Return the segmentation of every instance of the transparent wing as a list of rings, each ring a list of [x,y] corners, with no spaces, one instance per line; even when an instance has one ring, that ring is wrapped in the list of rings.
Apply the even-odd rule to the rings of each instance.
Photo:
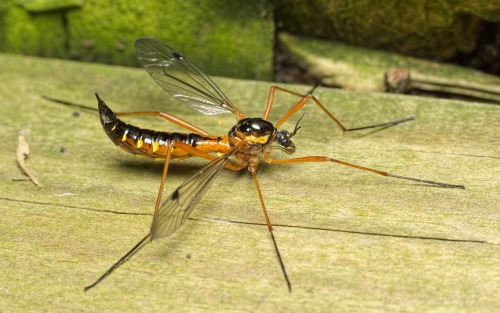
[[[214,160],[180,185],[161,205],[157,213],[153,218],[151,229],[151,238],[155,239],[167,236],[176,231],[185,221],[195,208],[220,172],[237,150],[235,149]]]
[[[234,106],[210,78],[200,70],[185,57],[163,42],[152,38],[140,38],[135,41],[136,56],[151,76],[161,87],[175,98],[192,108],[204,114],[211,115],[230,112],[240,117],[245,116],[238,108]]]

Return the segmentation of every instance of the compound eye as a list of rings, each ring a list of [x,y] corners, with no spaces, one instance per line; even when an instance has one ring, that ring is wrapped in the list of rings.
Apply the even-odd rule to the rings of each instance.
[[[285,147],[287,147],[289,144],[290,146],[291,141],[289,137],[289,132],[285,130],[283,131],[279,131],[277,134],[277,142],[281,145]]]

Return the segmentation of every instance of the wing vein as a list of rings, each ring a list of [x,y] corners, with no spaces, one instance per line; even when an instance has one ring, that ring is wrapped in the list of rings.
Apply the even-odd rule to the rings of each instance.
[[[204,114],[211,115],[223,113],[233,113],[240,119],[245,116],[224,94],[212,80],[185,57],[166,44],[158,40],[151,38],[139,38],[135,44],[137,57],[157,84],[174,97],[188,106]]]
[[[158,210],[157,214],[153,217],[153,221],[151,227],[151,238],[155,239],[167,236],[173,233],[181,226],[196,207],[217,176],[229,161],[232,156],[238,151],[238,145],[230,151],[218,158],[214,160],[185,181],[163,202]]]

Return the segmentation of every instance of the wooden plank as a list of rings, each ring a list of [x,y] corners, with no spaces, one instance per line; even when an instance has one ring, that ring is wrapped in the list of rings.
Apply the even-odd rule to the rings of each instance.
[[[466,190],[446,189],[381,177],[337,165],[318,164],[261,166],[259,177],[278,241],[294,290],[288,294],[249,174],[223,172],[185,226],[172,236],[148,245],[96,288],[84,294],[82,290],[147,233],[163,164],[127,155],[112,145],[102,130],[96,115],[60,106],[40,98],[44,95],[95,106],[94,91],[116,111],[163,109],[214,133],[223,134],[235,123],[232,116],[206,117],[173,101],[141,70],[0,54],[0,96],[4,150],[0,156],[0,207],[0,264],[3,286],[0,292],[1,311],[184,311],[233,312],[246,310],[263,312],[336,311],[496,311],[499,307],[499,178],[500,114],[497,106],[382,94],[365,94],[320,88],[315,94],[348,127],[413,116],[416,121],[381,131],[367,131],[343,135],[315,106],[309,106],[295,141],[298,155],[325,155],[397,174],[466,185]],[[231,100],[250,115],[262,115],[270,83],[215,79]],[[23,130],[32,153],[25,163],[44,187],[39,188],[28,181],[17,181],[22,175],[15,162],[17,134]],[[192,159],[173,163],[165,187],[170,192],[206,162]],[[280,94],[270,119],[275,122],[297,99]],[[175,129],[161,120],[144,118],[130,120],[144,127]],[[295,91],[306,92],[309,87],[289,85]],[[284,127],[291,129],[298,117]]]

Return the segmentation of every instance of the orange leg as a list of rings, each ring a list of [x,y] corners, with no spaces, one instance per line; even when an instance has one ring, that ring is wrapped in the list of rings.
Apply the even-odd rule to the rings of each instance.
[[[167,154],[165,158],[165,163],[163,171],[159,190],[156,202],[154,212],[155,216],[161,203],[161,198],[163,193],[164,187],[165,182],[169,166],[171,153],[173,148],[179,148],[187,152],[192,155],[204,158],[210,161],[212,161],[217,158],[207,153],[201,151],[195,148],[190,145],[180,142],[173,141],[169,146]],[[241,169],[241,167],[238,167],[231,164],[226,164],[225,167],[233,171],[237,171]]]
[[[142,111],[140,112],[127,112],[115,113],[116,116],[159,116],[177,125],[187,129],[200,135],[207,137],[211,137],[207,132],[202,129],[191,124],[175,116],[168,113],[160,112],[146,112]],[[61,104],[82,109],[94,111],[98,111],[97,109],[92,107],[88,107],[83,105],[62,100],[51,98],[46,96],[42,96],[44,99]]]
[[[182,142],[174,142],[173,144],[175,148],[176,147],[188,152],[189,154],[207,159],[207,160],[212,161],[216,159],[217,158],[209,154],[199,150],[189,145]],[[238,171],[243,167],[240,167],[230,164],[226,164],[225,167],[233,171]]]
[[[396,125],[408,121],[415,119],[411,117],[400,120],[392,121],[384,123],[360,127],[352,128],[347,128],[342,125],[321,103],[318,99],[311,94],[315,88],[312,89],[307,95],[303,95],[277,86],[272,86],[268,97],[268,101],[264,115],[264,119],[268,119],[274,100],[275,94],[277,90],[292,94],[301,97],[302,99],[290,109],[290,111],[281,118],[275,125],[277,128],[281,125],[288,119],[292,116],[306,104],[310,100],[314,101],[328,117],[334,121],[343,132],[353,131],[358,130],[370,128],[381,127],[386,127]]]
[[[187,152],[192,155],[204,158],[210,161],[212,161],[217,158],[207,153],[201,151],[195,148],[190,145],[180,142],[173,141],[169,146],[167,154],[165,158],[165,163],[163,171],[159,190],[156,202],[154,212],[155,216],[161,203],[161,197],[163,193],[164,185],[166,178],[170,161],[171,152],[173,148],[179,148]],[[226,164],[225,167],[233,171],[237,171],[242,168],[235,166],[231,164]]]
[[[127,112],[115,113],[115,115],[119,117],[128,116],[158,116],[167,120],[177,125],[187,129],[202,136],[207,137],[214,137],[209,135],[206,131],[183,120],[175,116],[168,113],[156,111],[152,112],[143,111],[139,112]]]
[[[266,209],[263,198],[261,190],[255,171],[251,171],[252,176],[258,193],[259,198],[263,211],[265,217],[269,232],[271,236],[278,258],[280,265],[289,290],[290,292],[292,291],[290,282],[280,253],[274,236],[273,233],[273,228]]]
[[[172,144],[169,144],[167,154],[165,160],[164,168],[163,169],[161,181],[157,198],[155,205],[154,214],[155,216],[157,212],[161,202],[161,198],[163,193],[164,187],[165,182],[168,171],[172,149]]]
[[[305,104],[311,99],[322,109],[324,113],[328,115],[341,129],[344,133],[349,130],[343,126],[314,96],[310,94],[306,95],[302,95],[298,93],[276,86],[272,86],[270,92],[268,99],[268,102],[264,116],[264,119],[268,119],[274,99],[275,94],[276,90],[286,92],[303,98],[297,104],[292,107],[290,111],[281,118],[275,125],[277,128],[282,125],[285,121],[293,115]]]
[[[270,164],[282,164],[295,163],[318,162],[331,162],[336,163],[358,169],[371,172],[380,175],[395,178],[414,181],[432,185],[436,185],[447,188],[456,188],[465,189],[464,185],[457,185],[438,182],[416,178],[410,177],[401,176],[392,174],[382,171],[365,167],[342,161],[323,156],[312,156],[296,158],[286,159],[273,159],[268,155],[264,156],[265,160]]]
[[[168,151],[165,159],[165,163],[163,171],[159,190],[155,206],[154,212],[154,216],[156,216],[161,203],[162,196],[164,188],[164,185],[168,171],[172,150],[175,148],[179,148],[188,152],[193,155],[199,156],[209,160],[213,160],[217,158],[198,150],[190,145],[180,142],[173,141],[168,147]],[[103,274],[93,283],[85,287],[83,291],[87,291],[95,286],[108,276],[116,269],[127,260],[136,253],[149,241],[146,240],[152,238],[152,233],[151,231],[147,234],[131,249],[115,263]],[[242,168],[230,164],[226,164],[225,167],[236,172]],[[241,141],[240,145],[243,143]]]
[[[102,275],[93,283],[85,287],[83,291],[87,291],[94,287],[113,272],[117,268],[127,260],[141,249],[146,242],[147,239],[151,237],[151,233],[149,233],[139,241],[136,245],[115,263]],[[175,142],[170,144],[169,144],[166,156],[159,190],[156,202],[154,211],[154,215],[156,215],[161,202],[161,197],[164,189],[164,185],[168,171],[172,149]]]

